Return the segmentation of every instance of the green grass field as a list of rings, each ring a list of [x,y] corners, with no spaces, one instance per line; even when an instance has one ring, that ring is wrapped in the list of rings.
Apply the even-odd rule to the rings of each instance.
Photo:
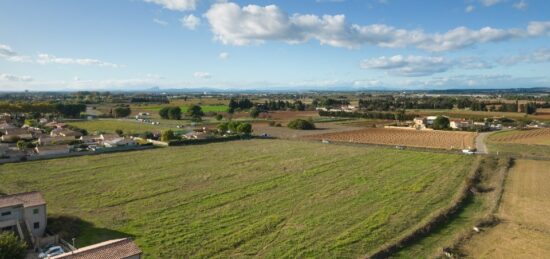
[[[48,203],[49,215],[66,215],[78,217],[86,223],[75,241],[81,246],[115,237],[133,236],[148,258],[176,258],[199,257],[205,258],[250,257],[360,257],[396,237],[430,215],[434,211],[448,204],[472,166],[473,158],[461,155],[397,150],[383,148],[350,146],[279,140],[252,140],[195,146],[180,147],[62,159],[0,165],[0,191],[10,193],[34,190],[42,190]]]
[[[89,133],[93,133],[97,131],[101,132],[110,133],[114,133],[118,129],[122,130],[126,133],[141,133],[147,131],[160,131],[170,129],[175,129],[175,125],[169,125],[164,123],[160,125],[153,125],[139,122],[128,119],[129,120],[105,119],[100,120],[82,121],[74,121],[66,122],[70,125],[75,126],[79,128],[86,129]]]

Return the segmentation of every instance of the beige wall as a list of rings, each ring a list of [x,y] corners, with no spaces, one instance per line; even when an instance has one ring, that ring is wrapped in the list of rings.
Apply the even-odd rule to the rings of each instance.
[[[46,211],[46,206],[44,205],[40,205],[38,206],[28,207],[24,209],[24,214],[25,220],[29,229],[32,233],[33,235],[38,236],[40,237],[44,235],[45,230],[47,222]],[[35,221],[39,223],[39,228],[35,229],[34,226]],[[38,214],[34,214],[34,209],[38,210]]]

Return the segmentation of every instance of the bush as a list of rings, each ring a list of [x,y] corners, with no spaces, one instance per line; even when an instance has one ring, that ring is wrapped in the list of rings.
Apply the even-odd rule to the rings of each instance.
[[[176,138],[173,131],[169,130],[165,131],[163,131],[161,135],[161,141],[166,142],[167,142]]]
[[[113,111],[114,114],[113,114],[116,118],[120,118],[129,116],[131,113],[131,109],[129,107],[125,107],[119,106],[120,107],[116,107]]]
[[[0,232],[0,259],[22,259],[26,257],[26,251],[27,247],[25,243],[21,240],[12,232],[4,231],[6,232]]]
[[[288,123],[288,128],[300,130],[311,130],[315,129],[315,126],[313,122],[307,120],[301,119],[296,119]]]

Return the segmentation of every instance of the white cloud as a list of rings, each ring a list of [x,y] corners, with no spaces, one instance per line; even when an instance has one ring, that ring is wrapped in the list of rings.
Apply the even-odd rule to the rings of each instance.
[[[526,0],[521,0],[513,4],[513,7],[519,10],[526,10],[528,7],[528,2],[527,4]]]
[[[470,13],[474,11],[475,9],[476,8],[472,5],[468,5],[465,9],[465,12]]]
[[[103,67],[107,67],[118,68],[119,66],[115,64],[101,61],[96,59],[82,58],[62,58],[47,54],[39,54],[37,59],[36,62],[40,64],[66,64],[86,65],[84,66],[93,65]]]
[[[219,53],[219,59],[224,60],[228,59],[230,56],[230,54],[226,52],[223,52]]]
[[[157,19],[153,19],[153,22],[159,25],[163,26],[167,26],[168,24],[169,23],[163,20]]]
[[[492,6],[500,3],[504,1],[505,0],[479,0],[483,5],[488,6]]]
[[[195,10],[197,5],[198,0],[144,0],[145,2],[152,3],[159,5],[166,9],[177,11],[184,11]]]
[[[363,60],[360,65],[364,69],[372,69],[388,71],[392,75],[408,77],[428,76],[439,73],[445,72],[455,68],[468,69],[489,69],[493,67],[489,62],[480,59],[476,57],[465,57],[457,59],[450,59],[438,56],[410,56],[397,55],[389,57],[385,56]]]
[[[13,51],[10,47],[6,45],[0,44],[0,57],[13,62],[25,62],[43,64],[66,64],[89,65],[93,65],[103,67],[108,67],[117,68],[120,66],[115,64],[101,61],[101,60],[85,58],[60,58],[53,55],[47,54],[40,54],[34,59],[28,56],[19,55],[17,52]]]
[[[531,53],[520,55],[511,56],[504,58],[500,59],[500,63],[508,66],[515,65],[521,63],[543,63],[550,62],[550,48],[543,48],[535,51]]]
[[[31,61],[30,57],[26,56],[19,55],[18,53],[12,50],[10,46],[6,45],[0,44],[0,57],[5,59],[9,61],[16,62],[29,62]]]
[[[211,74],[207,72],[196,72],[192,75],[196,78],[203,79],[207,79],[211,78]]]
[[[185,16],[182,18],[180,20],[183,26],[191,30],[195,30],[200,24],[200,18],[197,17],[192,14]]]
[[[393,74],[401,76],[425,76],[444,72],[450,69],[453,65],[451,62],[442,57],[409,56],[395,55],[397,56],[387,57],[383,56],[378,58],[370,59],[366,59],[361,62],[361,67],[364,69],[369,69],[386,70]]]
[[[34,79],[29,76],[20,76],[8,74],[0,73],[0,80],[2,81],[21,82],[28,82],[33,80]]]
[[[292,44],[297,44],[317,39],[321,44],[335,47],[356,48],[367,44],[390,48],[414,47],[435,52],[461,49],[483,43],[507,41],[511,39],[546,36],[550,34],[550,22],[530,22],[526,29],[499,29],[488,27],[475,30],[464,27],[455,28],[443,33],[428,34],[419,29],[413,30],[400,29],[383,24],[359,25],[346,23],[345,15],[322,15],[324,16],[298,14],[288,15],[278,7],[274,5],[265,6],[249,5],[242,7],[234,3],[216,3],[205,14],[215,38],[224,44],[239,45],[260,44],[271,40],[282,41]]]

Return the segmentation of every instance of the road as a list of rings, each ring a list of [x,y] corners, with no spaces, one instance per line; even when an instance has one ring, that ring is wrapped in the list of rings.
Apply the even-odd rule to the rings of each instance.
[[[476,152],[480,154],[488,154],[488,150],[486,145],[485,143],[487,136],[491,134],[493,132],[481,132],[483,133],[479,133],[475,140]]]

